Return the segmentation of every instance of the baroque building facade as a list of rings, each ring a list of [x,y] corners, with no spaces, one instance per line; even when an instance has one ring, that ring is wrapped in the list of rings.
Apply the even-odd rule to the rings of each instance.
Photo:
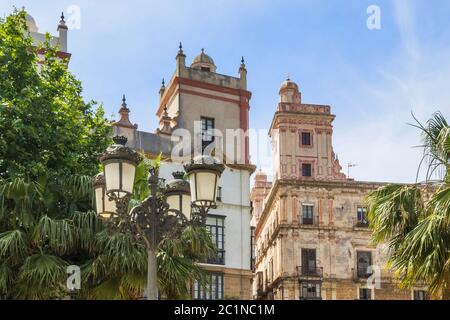
[[[245,135],[238,134],[229,137],[225,134],[227,130],[236,133],[247,131],[251,94],[247,89],[246,68],[242,58],[237,77],[219,74],[213,59],[202,50],[193,60],[190,66],[186,66],[186,57],[180,45],[176,60],[175,70],[167,84],[163,81],[159,92],[160,100],[155,112],[160,124],[155,132],[146,132],[138,130],[138,126],[130,121],[130,111],[124,98],[119,111],[120,120],[113,124],[114,134],[126,136],[128,140],[127,145],[153,159],[161,154],[162,160],[159,175],[167,181],[172,180],[172,172],[181,171],[183,163],[192,159],[198,151],[202,152],[211,146],[216,155],[228,146],[234,151],[231,156],[223,155],[226,168],[220,179],[217,202],[217,208],[210,211],[207,221],[207,226],[218,249],[218,256],[200,264],[209,274],[209,288],[203,288],[196,283],[192,284],[192,299],[252,299],[252,274],[250,265],[251,239],[250,224],[251,216],[250,193],[250,177],[256,168],[250,162],[248,150],[248,141]]]
[[[334,116],[329,105],[302,104],[299,86],[288,78],[280,88],[280,100],[270,128],[273,157],[273,181],[268,181],[267,174],[261,171],[257,172],[251,194],[255,244],[255,262],[253,288],[253,299],[285,299],[289,300],[310,299],[418,299],[426,297],[425,287],[419,286],[412,290],[399,288],[390,271],[384,268],[386,261],[385,247],[381,245],[374,246],[371,241],[371,233],[368,228],[367,209],[364,199],[368,192],[382,186],[382,183],[354,181],[341,172],[342,168],[333,149],[332,138]]]

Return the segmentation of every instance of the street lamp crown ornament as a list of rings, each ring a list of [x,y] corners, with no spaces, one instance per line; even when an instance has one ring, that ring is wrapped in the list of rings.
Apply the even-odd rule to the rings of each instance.
[[[211,156],[205,155],[200,155],[191,160],[192,161],[184,165],[184,168],[187,174],[195,170],[210,170],[215,171],[220,177],[223,172],[225,168],[224,164],[220,162],[217,158]]]
[[[126,146],[128,139],[124,136],[115,136],[113,138],[114,144],[108,147],[105,153],[101,156],[100,161],[103,163],[109,160],[126,160],[136,165],[137,165],[142,161],[142,157],[137,152]]]
[[[115,144],[121,145],[125,146],[128,140],[125,136],[117,136],[113,137],[113,140]]]
[[[172,173],[174,180],[173,180],[168,183],[167,182],[166,190],[165,194],[176,192],[185,192],[190,193],[190,185],[188,181],[184,180],[185,173],[181,171],[177,171]]]

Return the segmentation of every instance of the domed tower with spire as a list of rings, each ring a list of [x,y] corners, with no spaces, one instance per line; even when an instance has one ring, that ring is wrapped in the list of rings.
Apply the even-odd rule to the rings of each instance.
[[[191,65],[191,68],[198,70],[200,70],[210,72],[216,72],[216,67],[214,61],[210,56],[206,54],[204,48],[202,48],[200,54],[195,57]]]
[[[286,80],[281,84],[279,92],[280,98],[280,102],[285,103],[293,103],[300,104],[301,102],[301,94],[300,94],[298,85],[295,82],[291,81],[290,77],[288,76]]]
[[[272,141],[274,170],[273,175],[275,179],[326,180],[347,180],[346,176],[341,171],[341,167],[337,158],[334,153],[332,144],[333,122],[335,117],[330,111],[330,106],[326,105],[308,104],[302,103],[301,94],[298,84],[293,81],[288,77],[281,85],[279,91],[279,101],[270,130],[270,136]]]

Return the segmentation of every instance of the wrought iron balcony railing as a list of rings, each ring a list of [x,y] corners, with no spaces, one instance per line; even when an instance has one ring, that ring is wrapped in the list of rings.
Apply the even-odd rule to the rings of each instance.
[[[218,250],[217,255],[214,257],[208,259],[207,262],[208,264],[225,265],[225,250]]]
[[[353,269],[353,279],[355,280],[366,279],[370,277],[373,273],[374,272],[369,272],[367,267],[362,267],[362,266],[360,267],[355,268],[357,269]]]
[[[300,215],[299,218],[300,225],[305,226],[318,226],[319,224],[319,216],[317,215],[312,218],[307,218]]]
[[[317,278],[323,278],[323,269],[322,267],[312,266],[298,266],[297,269],[297,273],[299,277],[303,277],[312,278],[310,277]]]
[[[304,294],[306,295],[301,294],[300,299],[301,300],[322,300],[322,297],[320,295],[316,294]]]
[[[355,226],[355,227],[360,228],[368,228],[369,226],[369,222],[367,221],[357,221],[356,225]]]

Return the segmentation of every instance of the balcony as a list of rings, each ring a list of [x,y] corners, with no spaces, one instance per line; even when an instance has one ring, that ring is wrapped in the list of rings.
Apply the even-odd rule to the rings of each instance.
[[[300,225],[303,226],[318,226],[319,224],[319,217],[318,215],[313,217],[314,218],[307,218],[300,215],[299,220]]]
[[[257,299],[261,299],[264,295],[265,291],[264,292],[263,277],[263,272],[260,271],[256,273],[256,279],[257,283],[256,294]]]
[[[297,269],[297,274],[299,278],[323,278],[323,269],[322,267],[304,266],[298,266]]]
[[[315,295],[317,294],[309,295],[311,294],[303,295],[303,294],[300,296],[300,300],[322,300],[322,297],[320,296]]]
[[[356,269],[352,269],[353,271],[353,279],[356,281],[363,279],[367,279],[373,274],[372,272],[368,272],[368,268],[366,267],[357,267]]]
[[[367,221],[361,220],[363,221],[357,221],[357,223],[355,225],[356,228],[368,228],[369,226],[369,222]]]
[[[208,259],[207,262],[209,264],[221,265],[225,265],[225,250],[218,250],[216,256]]]

